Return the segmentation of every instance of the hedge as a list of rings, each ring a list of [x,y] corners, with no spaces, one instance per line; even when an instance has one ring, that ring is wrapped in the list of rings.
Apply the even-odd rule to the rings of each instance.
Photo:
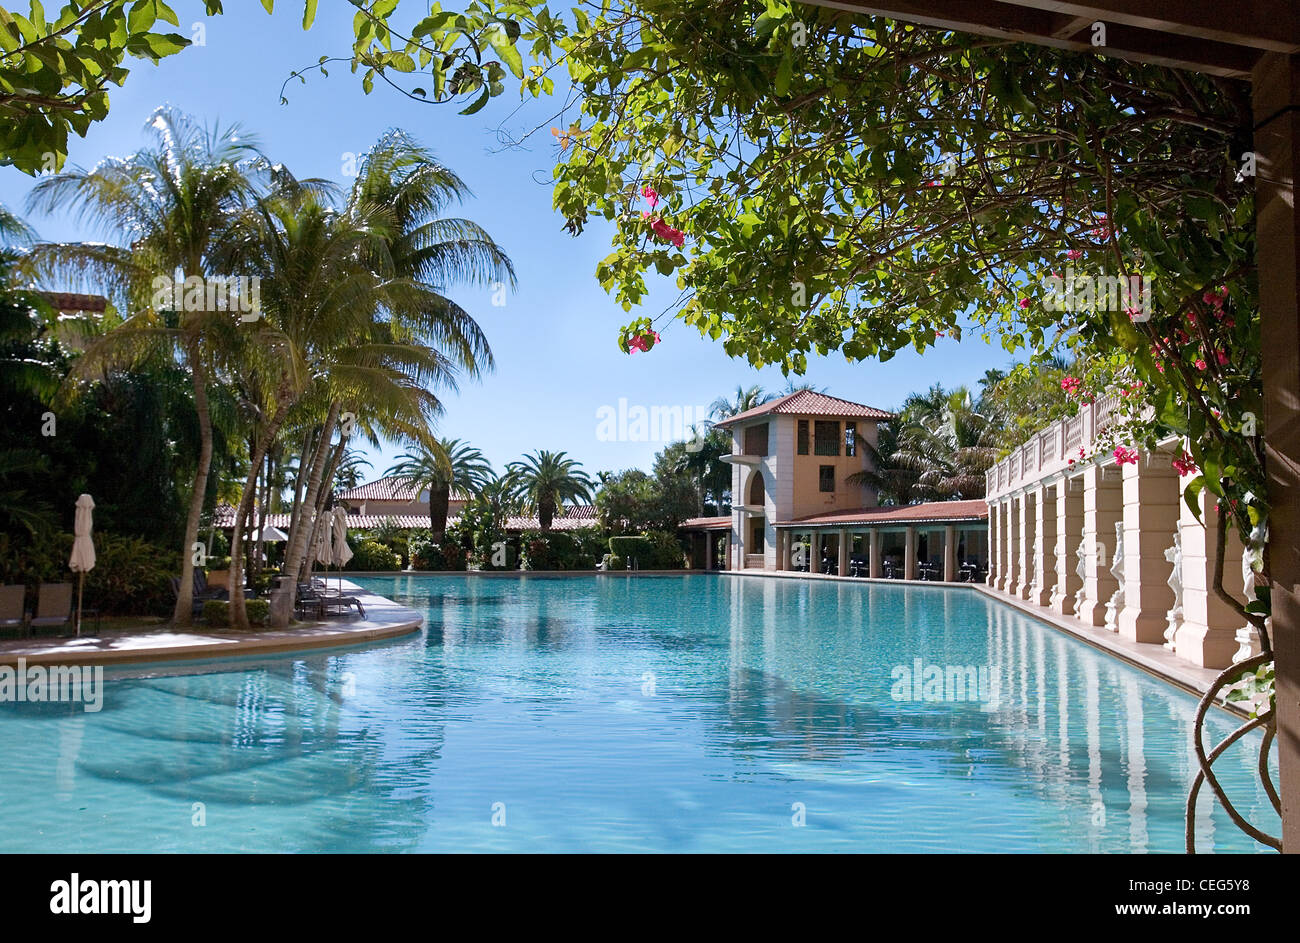
[[[204,622],[211,626],[219,626],[226,627],[230,626],[229,605],[228,600],[206,600],[203,606],[202,615]],[[270,604],[268,600],[262,599],[246,599],[245,606],[247,615],[251,624],[256,625],[264,625],[270,613]]]

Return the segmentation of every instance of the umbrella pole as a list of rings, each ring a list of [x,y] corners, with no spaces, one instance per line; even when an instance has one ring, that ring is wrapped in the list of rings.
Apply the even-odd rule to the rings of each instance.
[[[82,621],[82,603],[84,587],[84,570],[79,573],[78,595],[76,629],[76,637],[80,637],[80,633]]]

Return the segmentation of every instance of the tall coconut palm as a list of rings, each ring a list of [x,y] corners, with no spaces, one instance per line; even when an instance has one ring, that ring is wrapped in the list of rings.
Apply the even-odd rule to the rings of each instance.
[[[522,460],[510,464],[508,470],[523,506],[538,517],[541,531],[549,531],[556,512],[562,509],[565,503],[590,503],[595,482],[581,468],[580,462],[567,458],[567,453],[541,450],[524,456]]]
[[[208,390],[235,318],[230,311],[172,310],[171,302],[155,305],[156,279],[202,279],[233,274],[220,268],[214,260],[235,214],[255,200],[265,163],[258,155],[255,142],[238,128],[205,128],[171,108],[159,108],[146,125],[154,138],[151,145],[125,158],[108,158],[91,170],[76,168],[39,180],[30,197],[29,207],[48,213],[63,208],[75,208],[80,219],[119,237],[121,245],[99,243],[37,244],[29,257],[36,272],[65,279],[71,275],[110,295],[129,317],[88,350],[81,360],[82,370],[132,359],[145,346],[167,345],[175,349],[190,374],[201,435],[180,560],[181,580],[172,622],[187,625],[191,619],[193,555],[214,450]]]
[[[710,414],[713,419],[718,420],[727,419],[761,405],[773,399],[773,395],[763,390],[761,386],[755,385],[747,388],[738,385],[733,398],[720,397],[713,402],[710,407]]]
[[[450,497],[454,492],[474,498],[494,477],[493,470],[481,451],[458,439],[438,438],[432,447],[402,454],[399,460],[384,473],[395,477],[402,484],[418,492],[429,490],[430,525],[434,540],[441,545],[445,534]]]
[[[408,282],[376,267],[376,245],[391,222],[382,208],[373,206],[365,213],[338,213],[311,191],[289,187],[243,217],[231,252],[260,279],[264,318],[246,330],[245,370],[263,376],[259,385],[267,399],[260,409],[265,418],[251,461],[250,476],[235,514],[231,569],[240,564],[240,544],[254,496],[256,469],[294,407],[308,395],[329,406],[317,446],[302,506],[316,511],[328,465],[338,465],[344,446],[342,440],[330,455],[329,442],[345,402],[363,404],[370,413],[384,416],[390,427],[416,440],[427,436],[428,422],[441,406],[427,387],[448,381],[453,367],[441,353],[394,329],[380,312],[410,305]],[[286,549],[285,572],[295,573],[306,557],[310,527],[298,525]],[[231,622],[238,628],[248,627],[241,584],[236,580],[231,592]],[[274,621],[287,621],[289,611],[280,609]]]
[[[372,207],[382,208],[387,221],[372,249],[379,255],[371,264],[406,284],[406,292],[390,299],[388,314],[395,326],[407,330],[443,353],[463,376],[474,378],[494,367],[493,356],[485,335],[471,315],[443,293],[451,284],[514,286],[514,266],[504,251],[481,226],[465,218],[442,216],[448,207],[472,196],[470,189],[458,176],[400,128],[387,131],[365,155],[348,198],[347,213],[369,215]]]

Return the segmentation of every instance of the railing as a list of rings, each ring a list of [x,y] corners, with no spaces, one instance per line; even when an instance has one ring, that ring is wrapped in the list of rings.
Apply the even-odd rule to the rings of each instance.
[[[1091,450],[1091,446],[1099,440],[1113,416],[1120,410],[1124,400],[1117,396],[1107,395],[1081,407],[1078,415],[1062,419],[1039,432],[987,471],[986,478],[986,496],[991,498],[1016,489],[1051,474],[1067,470],[1080,459],[1079,450],[1083,450],[1085,457]]]

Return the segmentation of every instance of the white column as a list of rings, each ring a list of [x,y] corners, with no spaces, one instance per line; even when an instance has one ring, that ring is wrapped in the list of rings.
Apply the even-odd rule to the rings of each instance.
[[[917,555],[916,530],[914,526],[908,526],[906,529],[904,559],[904,580],[916,580],[917,570]]]
[[[1121,637],[1132,641],[1162,643],[1174,595],[1168,581],[1170,566],[1164,555],[1170,544],[1170,535],[1177,525],[1182,501],[1178,475],[1171,465],[1171,456],[1158,452],[1123,467],[1124,607],[1118,618],[1118,630]]]
[[[1033,545],[1035,551],[1032,563],[1033,574],[1029,600],[1037,605],[1048,605],[1055,585],[1056,573],[1054,564],[1049,566],[1049,561],[1053,560],[1056,549],[1056,504],[1050,500],[1048,489],[1040,485],[1034,490],[1034,527],[1035,539]]]
[[[1076,551],[1082,539],[1083,509],[1083,484],[1080,478],[1063,478],[1057,483],[1055,491],[1055,517],[1056,570],[1055,583],[1050,600],[1050,607],[1060,615],[1074,614],[1075,597],[1083,583],[1078,575]]]
[[[873,527],[868,532],[868,572],[870,578],[880,578],[882,573],[880,546],[880,530]]]
[[[837,575],[842,576],[848,576],[848,536],[849,532],[845,529],[839,530],[837,562]]]
[[[957,582],[957,528],[950,524],[944,527],[944,544],[943,581],[948,582]]]
[[[1175,654],[1202,668],[1223,668],[1229,665],[1238,648],[1236,633],[1242,621],[1239,615],[1214,593],[1213,586],[1217,532],[1216,498],[1204,490],[1198,498],[1203,524],[1198,522],[1184,501],[1180,503],[1180,528],[1182,545],[1183,621],[1175,636]],[[1223,587],[1229,593],[1241,601],[1243,588],[1240,562],[1243,546],[1229,520],[1223,571]]]

